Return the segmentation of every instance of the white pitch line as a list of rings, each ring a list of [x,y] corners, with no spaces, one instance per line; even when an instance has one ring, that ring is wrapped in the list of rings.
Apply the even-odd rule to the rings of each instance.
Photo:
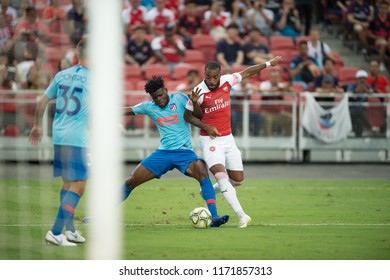
[[[315,227],[319,227],[338,226],[342,227],[343,226],[365,226],[363,227],[370,226],[390,226],[390,223],[369,223],[365,224],[359,223],[312,223],[314,224],[307,223],[297,224],[285,223],[287,224],[281,223],[272,223],[266,224],[262,223],[264,224],[252,224],[255,226],[274,226],[272,227],[281,226],[287,226],[308,227],[312,226]],[[160,226],[168,226],[166,227],[172,226],[181,227],[179,226],[187,227],[187,225],[181,224],[152,224],[154,225],[146,224],[123,224],[123,226],[133,227],[137,227]],[[0,224],[0,227],[45,227],[50,226],[53,224]]]

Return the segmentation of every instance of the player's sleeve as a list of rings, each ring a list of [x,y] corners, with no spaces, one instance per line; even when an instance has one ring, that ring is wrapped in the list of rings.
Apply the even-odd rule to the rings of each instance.
[[[149,102],[143,102],[141,103],[140,103],[131,107],[131,108],[133,111],[135,115],[137,115],[142,114],[147,115],[148,109],[147,111],[146,104]]]
[[[58,88],[57,86],[58,76],[56,75],[46,90],[44,94],[50,99],[55,99],[57,96]]]
[[[232,87],[237,84],[241,82],[242,81],[242,77],[240,73],[236,72],[236,73],[225,75],[228,82]]]

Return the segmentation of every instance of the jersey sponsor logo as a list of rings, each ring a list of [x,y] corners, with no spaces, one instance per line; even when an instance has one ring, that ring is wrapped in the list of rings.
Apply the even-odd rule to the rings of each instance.
[[[180,120],[178,114],[174,114],[176,115],[162,117],[158,117],[157,120],[158,124],[161,126],[165,126],[175,124],[180,122]]]
[[[218,99],[216,100],[215,101],[215,106],[214,106],[207,108],[204,109],[204,113],[206,114],[214,112],[218,110],[223,109],[230,106],[230,101],[223,101],[223,99]]]
[[[213,152],[216,150],[216,147],[214,146],[210,146],[209,149],[212,153]]]
[[[176,112],[177,107],[175,103],[171,104],[170,105],[170,110],[174,112],[175,110]]]

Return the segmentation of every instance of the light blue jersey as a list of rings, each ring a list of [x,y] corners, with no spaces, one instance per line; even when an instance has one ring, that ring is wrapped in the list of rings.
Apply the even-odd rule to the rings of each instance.
[[[76,65],[60,72],[56,75],[51,83],[45,92],[45,95],[50,99],[56,99],[56,111],[53,122],[53,144],[58,145],[66,145],[78,147],[87,147],[88,121],[88,113],[89,77],[89,69],[84,66]]]
[[[153,100],[146,101],[132,107],[133,112],[136,114],[141,114],[148,115],[153,121],[159,130],[161,144],[159,149],[171,150],[184,149],[192,149],[191,135],[190,124],[184,120],[184,116],[185,106],[189,98],[185,94],[179,93],[169,94],[169,103],[163,108],[161,108],[155,104]]]

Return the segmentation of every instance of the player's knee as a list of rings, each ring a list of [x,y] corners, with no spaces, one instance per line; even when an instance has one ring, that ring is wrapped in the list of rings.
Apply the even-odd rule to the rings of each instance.
[[[216,172],[218,173],[214,173],[216,174],[214,175],[217,181],[221,181],[220,180],[228,178],[228,174],[225,172]]]
[[[193,177],[199,180],[200,181],[208,177],[209,177],[208,170],[206,164],[201,160],[197,160],[193,162],[193,167],[191,171],[193,175]]]
[[[244,180],[238,182],[233,180],[230,180],[231,183],[233,187],[237,187],[243,184],[244,182]]]

